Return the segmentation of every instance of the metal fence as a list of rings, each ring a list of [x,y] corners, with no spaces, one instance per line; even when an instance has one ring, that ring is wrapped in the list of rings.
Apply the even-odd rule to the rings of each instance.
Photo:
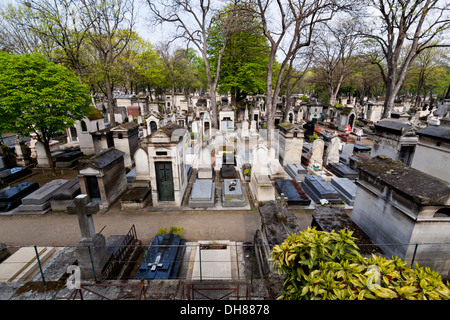
[[[83,268],[80,273],[81,280],[92,280],[97,283],[113,280],[127,281],[134,280],[170,279],[203,281],[216,280],[229,280],[244,279],[251,282],[255,279],[263,279],[273,262],[267,260],[260,252],[271,252],[269,247],[253,243],[224,243],[212,241],[208,244],[202,243],[186,243],[181,246],[163,245],[154,247],[154,251],[161,252],[175,246],[183,252],[179,257],[166,262],[163,253],[157,262],[155,256],[149,258],[149,246],[136,241],[135,230],[131,230],[124,240],[117,245],[89,247],[89,256],[86,264],[91,268],[93,277],[83,279]],[[45,285],[46,281],[65,281],[74,275],[74,271],[81,265],[78,260],[77,255],[78,246],[54,247],[36,246],[20,247],[8,246],[9,256],[4,258],[0,265],[0,282],[15,282],[40,281]],[[390,247],[392,252],[404,253],[398,256],[414,268],[417,262],[421,267],[427,266],[441,274],[445,280],[450,270],[445,269],[450,259],[450,243],[414,243],[401,245],[395,244],[359,244],[360,251],[366,256],[370,258],[370,248],[381,247],[386,248]],[[99,249],[109,252],[107,260],[96,260],[95,254]],[[166,271],[178,264],[177,272],[173,275]],[[145,274],[147,270],[148,277],[136,277],[136,274]],[[393,255],[384,254],[388,259]]]

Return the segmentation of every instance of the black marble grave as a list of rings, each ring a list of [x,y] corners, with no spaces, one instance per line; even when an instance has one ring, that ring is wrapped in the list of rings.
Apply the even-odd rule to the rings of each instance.
[[[359,175],[359,173],[342,163],[329,163],[326,168],[332,173],[338,177],[341,178],[346,178],[350,180],[354,180],[358,179]]]
[[[287,196],[287,205],[309,205],[311,201],[310,197],[304,192],[299,184],[293,180],[287,179],[275,179],[275,187],[280,194],[283,193],[286,198]]]
[[[322,199],[324,199],[331,203],[343,202],[340,195],[331,184],[325,180],[322,176],[316,175],[306,175],[304,180],[301,185],[303,189],[313,201],[318,202]]]
[[[163,235],[156,235],[147,251],[143,260],[134,278],[136,279],[157,280],[177,279],[179,272],[186,241],[179,235],[169,234]]]
[[[17,207],[22,203],[21,200],[25,197],[40,188],[37,182],[23,182],[0,193],[0,211],[5,212],[9,211]]]
[[[237,176],[237,172],[234,165],[230,164],[223,164],[220,171],[222,179],[235,179],[239,176]]]
[[[25,167],[15,167],[10,169],[6,169],[2,171],[0,171],[0,184],[3,183],[7,183],[15,181],[30,174],[31,174],[31,170],[29,168]]]

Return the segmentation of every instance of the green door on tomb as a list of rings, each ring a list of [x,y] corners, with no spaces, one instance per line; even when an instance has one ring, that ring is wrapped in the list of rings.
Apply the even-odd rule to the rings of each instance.
[[[155,162],[155,166],[157,185],[158,197],[159,201],[174,201],[174,188],[172,170],[172,162]]]

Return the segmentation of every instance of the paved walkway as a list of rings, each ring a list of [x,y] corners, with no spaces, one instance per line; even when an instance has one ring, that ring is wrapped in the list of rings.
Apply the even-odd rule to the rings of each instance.
[[[168,228],[175,226],[184,228],[184,236],[188,241],[209,240],[253,241],[256,230],[260,228],[260,219],[258,210],[237,211],[225,210],[180,211],[176,210],[155,212],[146,209],[121,211],[118,203],[105,213],[97,213],[94,217],[94,223],[96,232],[100,231],[106,238],[111,235],[125,235],[135,224],[138,239],[149,244],[160,228]],[[81,238],[77,216],[54,212],[50,212],[44,215],[22,215],[0,216],[0,243],[4,243],[8,246],[27,246],[31,245],[48,246],[68,246],[75,245]],[[295,210],[300,225],[305,229],[309,226],[312,220],[310,211]]]

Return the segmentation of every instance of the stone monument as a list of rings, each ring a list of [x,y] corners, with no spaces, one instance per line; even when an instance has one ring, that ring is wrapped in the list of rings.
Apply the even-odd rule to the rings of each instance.
[[[104,267],[109,261],[111,254],[107,250],[105,237],[99,233],[95,233],[95,229],[92,215],[98,212],[100,206],[89,201],[89,196],[86,194],[82,194],[77,196],[72,204],[67,207],[68,213],[77,215],[82,238],[77,244],[75,253],[77,258],[78,264],[81,270],[81,279],[91,280],[93,279],[97,280],[101,279],[101,274]]]

